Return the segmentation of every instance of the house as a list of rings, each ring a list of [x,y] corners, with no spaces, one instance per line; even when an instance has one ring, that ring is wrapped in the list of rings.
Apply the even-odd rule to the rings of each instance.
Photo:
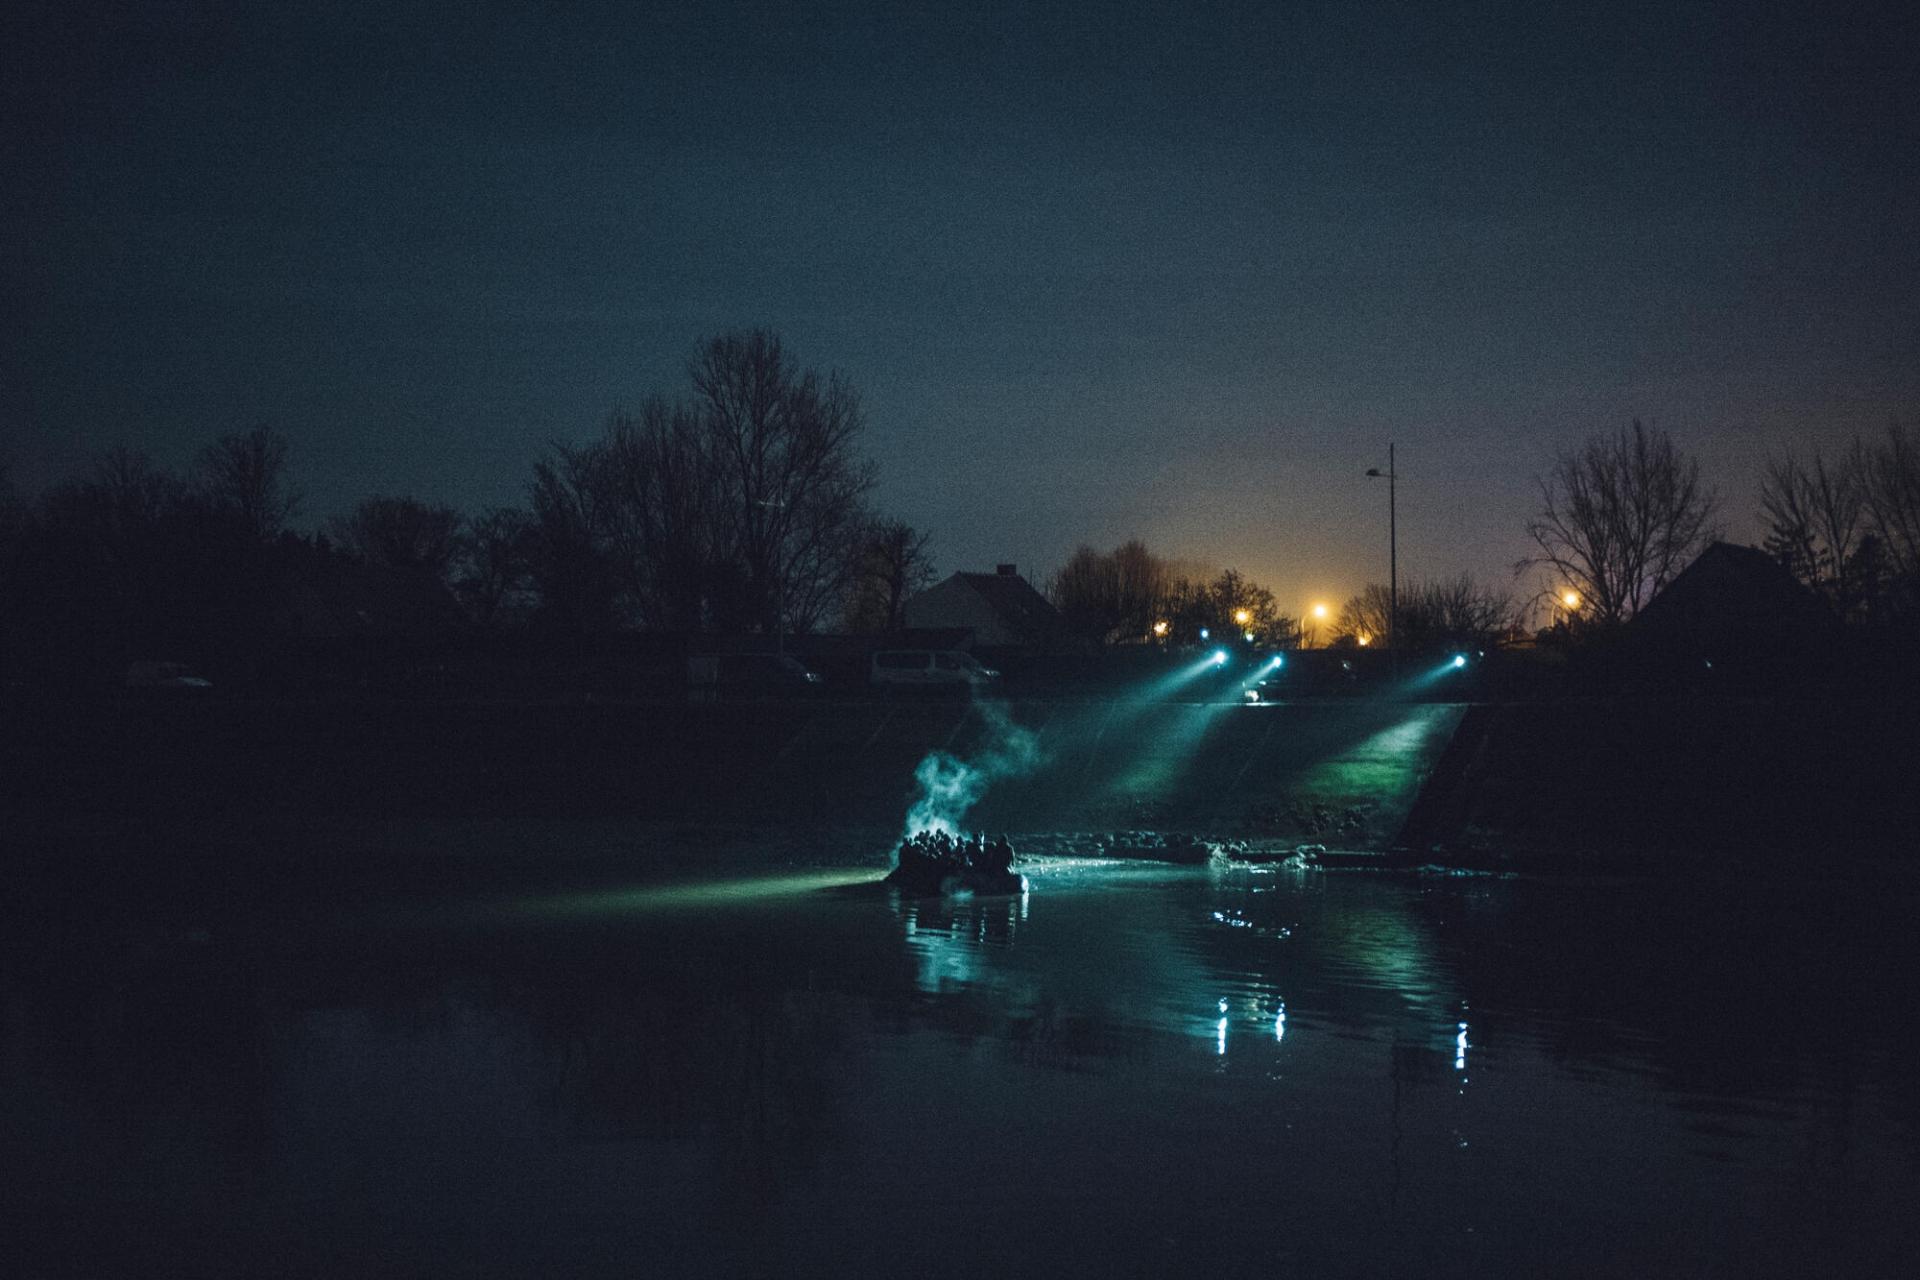
[[[1832,650],[1839,627],[1824,604],[1769,555],[1755,548],[1718,542],[1710,545],[1637,613],[1628,628],[1628,637],[1643,659],[1672,661],[1704,670],[1733,667],[1755,674],[1780,671]]]
[[[907,627],[918,630],[964,628],[971,631],[975,647],[992,649],[1040,647],[1061,633],[1061,621],[1057,610],[1010,564],[999,564],[994,573],[956,572],[941,582],[909,598],[903,606]]]

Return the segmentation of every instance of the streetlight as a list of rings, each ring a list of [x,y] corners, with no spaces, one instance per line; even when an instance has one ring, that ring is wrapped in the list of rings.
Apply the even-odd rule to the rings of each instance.
[[[1385,473],[1376,468],[1370,468],[1366,473],[1367,477],[1378,478],[1383,476],[1389,480],[1390,520],[1390,609],[1387,646],[1395,655],[1395,665],[1397,669],[1397,534],[1395,445],[1390,441],[1389,450],[1389,466]]]
[[[1315,622],[1310,637],[1308,648],[1318,647],[1317,643],[1318,627],[1319,623],[1325,620],[1328,614],[1328,607],[1324,603],[1312,605],[1311,611]]]

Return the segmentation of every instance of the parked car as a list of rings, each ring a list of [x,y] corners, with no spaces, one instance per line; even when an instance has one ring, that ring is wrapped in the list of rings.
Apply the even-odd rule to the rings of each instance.
[[[955,651],[907,649],[875,651],[871,659],[870,684],[885,689],[903,689],[914,688],[968,691],[997,680],[1000,673],[983,665],[966,653]]]
[[[193,672],[186,663],[143,660],[130,663],[125,676],[125,687],[130,690],[184,693],[204,693],[212,689],[211,681]]]
[[[791,655],[742,653],[694,656],[688,660],[690,690],[696,699],[718,697],[782,697],[807,696],[820,690],[823,678]]]

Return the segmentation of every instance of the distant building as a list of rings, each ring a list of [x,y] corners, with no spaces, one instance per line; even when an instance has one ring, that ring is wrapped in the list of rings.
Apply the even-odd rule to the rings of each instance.
[[[1000,564],[992,574],[959,572],[908,599],[903,606],[907,627],[918,630],[964,628],[972,632],[974,645],[983,648],[1039,647],[1058,637],[1062,628],[1058,611],[1010,564]]]
[[[1832,648],[1840,628],[1824,605],[1771,556],[1755,548],[1719,542],[1713,543],[1636,614],[1627,631],[1640,652],[1710,669],[1723,665],[1748,670],[1774,669]]]

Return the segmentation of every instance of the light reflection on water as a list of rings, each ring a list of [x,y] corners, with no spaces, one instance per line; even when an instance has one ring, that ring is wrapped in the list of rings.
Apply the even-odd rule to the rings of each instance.
[[[429,1255],[453,1271],[791,1271],[797,1259],[835,1258],[841,1269],[1016,1270],[1313,1269],[1379,1271],[1798,1272],[1817,1264],[1863,1273],[1911,1255],[1919,1151],[1908,1024],[1894,1016],[1912,937],[1860,925],[1859,904],[1696,895],[1655,886],[1574,886],[1062,862],[1030,866],[1030,893],[907,899],[870,885],[875,872],[834,870],[389,912],[269,945],[145,940],[118,963],[7,974],[4,1073],[9,1166],[51,1171],[6,1193],[9,1216],[158,1223],[177,1249],[211,1248],[254,1265],[311,1255],[316,1273]],[[995,1225],[955,1245],[948,1203]]]

